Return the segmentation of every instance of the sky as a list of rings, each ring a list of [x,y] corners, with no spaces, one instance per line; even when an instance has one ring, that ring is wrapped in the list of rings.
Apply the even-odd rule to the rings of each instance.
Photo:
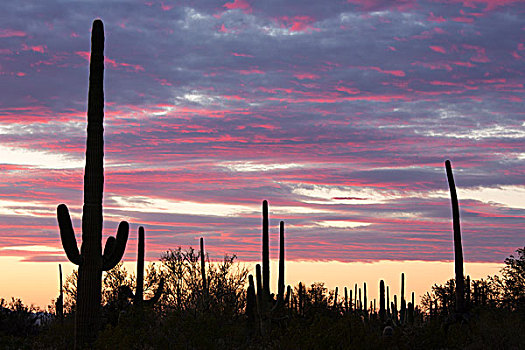
[[[272,259],[278,256],[278,222],[284,219],[288,261],[358,263],[415,261],[433,263],[453,260],[451,208],[443,161],[452,161],[460,203],[465,263],[499,263],[525,243],[525,120],[523,112],[525,59],[525,2],[512,0],[346,1],[237,0],[231,1],[46,1],[3,2],[0,6],[0,253],[5,269],[17,272],[38,264],[68,264],[60,242],[55,211],[60,202],[69,206],[80,247],[90,30],[93,19],[102,18],[105,28],[105,159],[104,236],[114,235],[120,220],[130,221],[131,231],[125,261],[134,261],[138,225],[146,227],[148,260],[155,260],[169,248],[197,246],[199,237],[204,237],[210,257],[218,259],[225,253],[236,253],[241,261],[259,261],[261,248],[261,201],[269,200]]]

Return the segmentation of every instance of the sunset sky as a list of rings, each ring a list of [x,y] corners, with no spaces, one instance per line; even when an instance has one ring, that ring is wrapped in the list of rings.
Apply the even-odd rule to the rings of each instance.
[[[148,260],[155,260],[169,248],[196,246],[201,235],[213,260],[227,253],[236,253],[242,262],[261,259],[261,200],[269,200],[272,258],[277,258],[278,221],[286,221],[287,260],[312,262],[361,263],[415,261],[432,265],[453,259],[451,212],[444,160],[451,159],[458,190],[462,220],[464,257],[467,263],[490,263],[490,272],[525,242],[525,86],[525,2],[512,0],[298,1],[285,0],[185,1],[30,1],[0,4],[0,264],[14,277],[0,281],[0,298],[26,294],[20,279],[45,278],[42,265],[50,276],[49,288],[56,290],[56,263],[73,268],[63,253],[56,223],[56,207],[60,202],[69,205],[80,246],[90,29],[93,18],[103,19],[106,33],[104,235],[114,235],[120,219],[130,221],[131,231],[125,260],[135,261],[137,226],[146,227]]]

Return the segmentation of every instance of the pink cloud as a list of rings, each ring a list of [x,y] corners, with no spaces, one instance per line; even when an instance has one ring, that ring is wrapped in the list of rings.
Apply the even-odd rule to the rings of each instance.
[[[234,56],[239,57],[247,57],[251,58],[255,57],[253,55],[245,54],[234,52],[230,53]]]
[[[161,2],[161,9],[164,11],[168,11],[172,9],[175,5],[172,4],[172,5],[165,4],[164,2]]]
[[[320,29],[314,27],[309,24],[315,21],[315,19],[309,16],[296,16],[292,17],[284,16],[278,19],[285,24],[281,25],[286,28],[291,32],[301,32],[316,31],[320,31]]]
[[[43,45],[27,46],[29,45],[23,44],[22,45],[22,50],[27,51],[32,51],[36,52],[43,53],[47,50],[47,46]]]
[[[0,29],[0,38],[15,37],[23,37],[28,35],[25,32],[17,30],[7,29]]]
[[[239,73],[243,75],[258,74],[266,74],[265,72],[260,70],[257,68],[251,68],[253,69],[242,70],[238,70]]]
[[[435,16],[433,12],[430,12],[429,16],[427,17],[427,21],[436,22],[444,22],[447,20],[444,17],[440,16]]]
[[[460,3],[464,5],[462,6],[473,8],[477,8],[478,6],[476,5],[481,5],[485,6],[485,11],[490,11],[495,9],[501,6],[506,6],[515,3],[519,3],[523,1],[521,0],[449,0],[445,2],[451,2]]]
[[[379,67],[371,66],[369,67],[358,67],[359,69],[368,70],[373,70],[381,73],[388,74],[400,77],[404,77],[405,76],[405,72],[401,70],[384,70]]]
[[[430,49],[436,52],[442,53],[444,54],[446,53],[446,49],[440,46],[429,46]]]
[[[319,77],[320,76],[315,74],[309,73],[297,73],[293,75],[295,76],[294,77],[300,80],[308,79],[313,80],[321,78]]]
[[[469,17],[455,17],[451,19],[456,22],[467,23],[473,23],[474,21],[474,19]]]
[[[461,46],[465,49],[470,50],[474,50],[476,51],[476,55],[471,57],[471,61],[475,62],[484,63],[490,62],[490,61],[486,55],[486,49],[478,46],[468,44],[464,44]]]
[[[220,28],[219,27],[218,32],[225,33],[229,33],[232,31],[228,29],[227,29],[223,23]]]
[[[117,62],[114,60],[107,57],[105,57],[104,60],[105,64],[110,66],[114,68],[123,67],[129,70],[132,70],[136,72],[143,71],[144,71],[144,68],[140,65],[131,64],[122,62]],[[90,57],[90,53],[86,51],[78,51],[74,53],[89,61]]]
[[[252,8],[250,4],[245,0],[234,0],[234,2],[230,3],[226,3],[222,6],[230,10],[236,9],[240,9],[241,10],[245,13],[250,13],[252,12]]]

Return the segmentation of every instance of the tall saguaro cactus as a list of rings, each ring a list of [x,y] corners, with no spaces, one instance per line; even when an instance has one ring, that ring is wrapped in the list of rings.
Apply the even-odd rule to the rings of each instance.
[[[283,301],[285,288],[284,276],[285,262],[285,256],[284,233],[284,221],[280,221],[280,240],[279,261],[279,265],[278,288],[278,302],[280,305]]]
[[[270,273],[269,250],[269,230],[268,207],[268,202],[264,199],[262,206],[263,215],[262,224],[262,282],[262,286],[264,293],[263,297],[267,300],[269,300],[270,294]]]
[[[75,332],[75,348],[80,348],[93,342],[96,336],[99,325],[101,297],[102,272],[112,269],[121,259],[124,253],[129,233],[129,224],[123,220],[119,225],[116,238],[109,236],[102,254],[102,204],[104,177],[103,160],[104,152],[103,129],[104,107],[103,77],[104,69],[104,32],[102,20],[94,20],[92,30],[87,120],[86,164],[84,178],[84,200],[82,220],[82,245],[79,253],[72,224],[67,206],[61,203],[57,209],[58,221],[62,244],[69,260],[79,266],[78,271]]]
[[[455,262],[456,299],[456,313],[462,313],[465,311],[464,288],[463,261],[463,255],[461,237],[460,222],[459,207],[455,184],[450,160],[446,160],[445,163],[447,178],[450,190],[452,210],[453,220],[454,244]]]

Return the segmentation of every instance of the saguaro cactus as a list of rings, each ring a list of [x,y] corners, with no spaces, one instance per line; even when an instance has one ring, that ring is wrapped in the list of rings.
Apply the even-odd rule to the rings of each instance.
[[[381,280],[380,283],[380,293],[379,312],[379,316],[381,321],[384,322],[385,320],[386,315],[385,302],[385,285],[383,280]]]
[[[55,304],[56,316],[62,323],[64,315],[63,312],[63,286],[62,273],[61,264],[59,264],[59,296],[57,299]]]
[[[399,319],[400,317],[400,322],[403,323],[405,322],[406,310],[406,302],[404,294],[405,284],[405,276],[403,272],[401,275],[401,283],[400,310]]]
[[[279,261],[279,265],[278,288],[278,305],[282,305],[284,296],[285,286],[284,278],[285,266],[285,256],[284,233],[284,221],[280,221],[280,240]]]
[[[367,286],[365,281],[364,283],[363,290],[364,296],[363,294],[364,299],[363,303],[365,314],[368,314],[368,311],[367,306],[368,308],[367,301]]]
[[[465,310],[464,285],[463,266],[463,255],[461,237],[460,222],[459,207],[455,184],[450,160],[446,160],[445,163],[447,178],[450,190],[452,210],[453,220],[454,244],[455,260],[455,270],[456,292],[456,313],[463,313]]]
[[[94,20],[92,29],[88,103],[87,120],[86,164],[84,178],[84,200],[82,220],[82,243],[80,253],[78,249],[73,228],[68,209],[65,204],[60,204],[57,209],[58,221],[62,244],[69,260],[79,266],[78,273],[75,332],[75,347],[79,348],[94,341],[100,324],[99,320],[100,314],[102,272],[112,269],[121,259],[124,253],[128,237],[129,227],[128,222],[122,221],[119,225],[116,238],[109,236],[102,254],[102,204],[104,177],[103,160],[103,134],[104,100],[103,83],[104,61],[104,35],[103,24],[101,20]]]
[[[206,296],[208,295],[207,281],[206,276],[205,264],[205,260],[204,241],[202,236],[200,239],[200,254],[201,274],[203,293],[203,295]]]
[[[264,298],[269,301],[270,293],[270,273],[269,250],[269,229],[268,206],[268,202],[264,199],[262,207],[263,212],[262,227],[262,286],[264,293]]]
[[[134,297],[134,301],[135,305],[140,305],[143,303],[148,306],[152,306],[154,304],[160,299],[162,292],[164,284],[164,280],[165,279],[161,278],[158,286],[152,298],[148,300],[143,300],[144,282],[144,267],[145,245],[145,235],[144,228],[141,226],[138,231],[138,243],[137,266],[137,273],[136,292]]]
[[[247,291],[246,304],[246,308],[245,313],[247,317],[248,325],[250,333],[254,329],[257,305],[255,289],[254,280],[252,275],[250,273],[249,278],[249,285]]]

